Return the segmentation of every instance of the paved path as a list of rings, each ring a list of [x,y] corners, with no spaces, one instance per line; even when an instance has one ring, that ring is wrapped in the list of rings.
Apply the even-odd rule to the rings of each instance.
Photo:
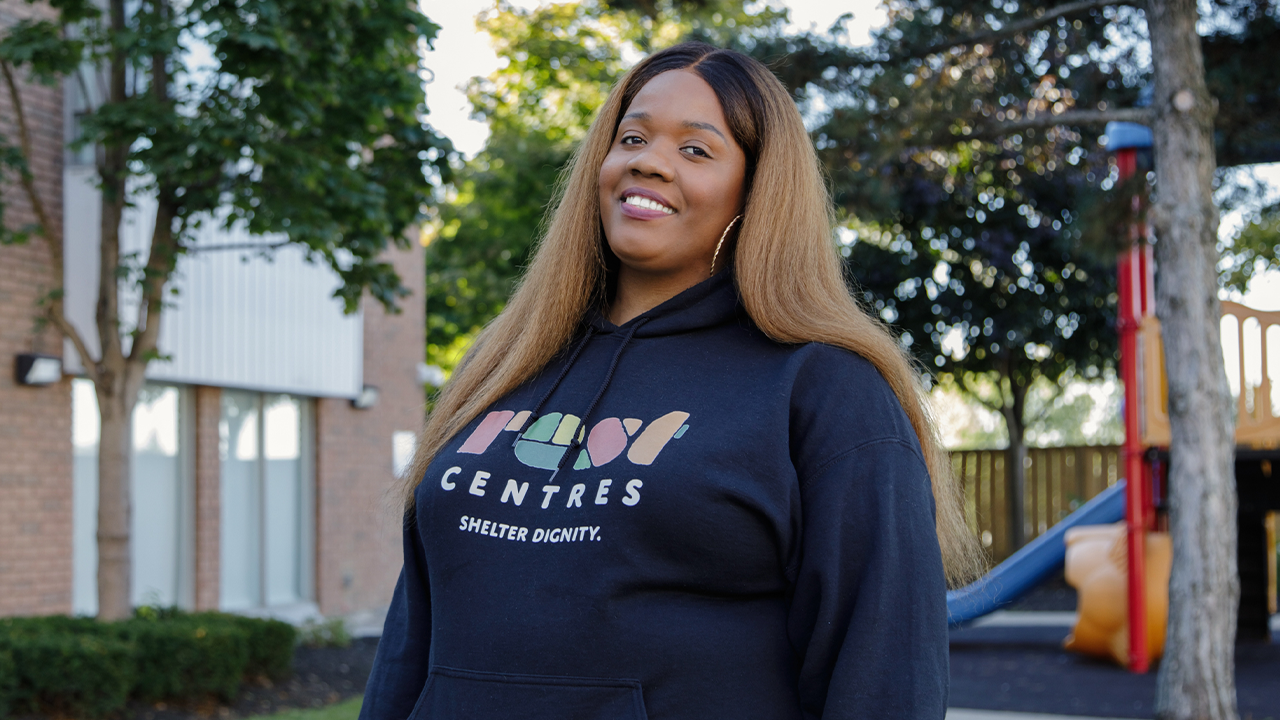
[[[947,711],[946,720],[1122,720],[1113,718],[1094,718],[1082,716],[1070,716],[996,711],[952,708]]]
[[[951,631],[951,667],[950,700],[954,708],[948,720],[1045,720],[1062,717],[1151,719],[1154,714],[1156,670],[1139,676],[1111,663],[1064,651],[1060,645],[1073,626],[1075,613],[1065,612],[998,612],[963,629]],[[1280,720],[1280,643],[1245,642],[1236,646],[1236,678],[1239,713],[1242,720]],[[1273,616],[1273,628],[1280,624]]]

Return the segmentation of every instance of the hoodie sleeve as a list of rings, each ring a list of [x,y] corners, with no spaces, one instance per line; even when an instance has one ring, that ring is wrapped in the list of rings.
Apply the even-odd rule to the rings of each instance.
[[[799,663],[799,692],[805,717],[829,720],[942,720],[945,716],[949,675],[944,573],[935,528],[935,512],[929,475],[909,422],[887,385],[873,369],[856,377],[828,374],[820,395],[812,386],[796,440],[801,517],[799,552],[790,569],[793,585],[788,628]],[[854,397],[840,391],[841,379],[859,389]]]
[[[416,518],[406,518],[403,536],[404,564],[396,585],[375,658],[366,687],[359,720],[404,720],[410,716],[428,678],[431,634],[431,611],[427,571]]]

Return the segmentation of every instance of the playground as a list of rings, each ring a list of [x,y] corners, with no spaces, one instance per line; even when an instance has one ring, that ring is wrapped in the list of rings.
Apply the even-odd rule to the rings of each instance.
[[[1121,254],[1118,263],[1120,310],[1120,372],[1125,384],[1124,420],[1125,440],[1123,447],[1028,456],[1028,488],[1014,497],[995,454],[958,453],[953,460],[965,489],[970,519],[999,564],[977,582],[947,594],[951,631],[951,708],[1115,718],[1153,718],[1157,665],[1163,651],[1169,604],[1169,575],[1175,559],[1168,531],[1170,436],[1167,384],[1159,323],[1154,316],[1154,266],[1150,245],[1139,241]],[[1235,663],[1240,717],[1280,718],[1280,617],[1277,606],[1276,511],[1280,510],[1280,484],[1272,479],[1272,463],[1280,460],[1280,392],[1280,319],[1280,312],[1265,312],[1224,301],[1221,326],[1228,380],[1237,401],[1235,471],[1240,592]],[[1108,127],[1122,177],[1134,173],[1151,139],[1145,127]],[[1011,530],[996,509],[1020,501],[1025,505],[1021,530],[1030,541],[1016,550],[1010,543]]]

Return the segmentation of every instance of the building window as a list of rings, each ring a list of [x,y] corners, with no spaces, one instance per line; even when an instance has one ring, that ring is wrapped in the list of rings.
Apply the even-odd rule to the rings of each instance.
[[[311,466],[312,405],[307,399],[290,395],[223,390],[219,434],[221,503],[220,608],[235,611],[290,606],[313,600],[313,470]]]
[[[141,390],[132,418],[133,448],[131,474],[131,517],[132,601],[135,605],[192,606],[192,564],[194,539],[190,531],[193,505],[190,439],[185,436],[193,425],[184,418],[189,406],[185,389],[170,385],[148,384]],[[76,614],[94,615],[97,611],[97,549],[96,540],[100,422],[93,382],[77,378],[73,383],[73,516],[73,609]]]

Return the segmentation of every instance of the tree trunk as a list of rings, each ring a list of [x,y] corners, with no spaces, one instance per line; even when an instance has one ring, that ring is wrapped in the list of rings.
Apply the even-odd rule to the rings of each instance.
[[[94,364],[94,378],[100,418],[98,540],[98,618],[107,621],[127,618],[132,612],[131,531],[131,482],[132,416],[140,383],[131,377],[130,364],[122,348],[119,306],[120,229],[125,203],[128,145],[105,144],[98,149],[98,169],[102,198],[100,224],[98,294],[95,317],[101,357]],[[109,66],[108,103],[122,103],[128,98],[126,79],[127,59],[122,49],[114,47]],[[120,32],[126,28],[125,0],[111,0],[109,12],[112,27]],[[84,358],[87,367],[91,358]]]
[[[100,385],[97,392],[101,422],[99,453],[99,494],[97,535],[98,551],[98,617],[103,620],[115,620],[130,617],[132,610],[132,578],[130,534],[131,526],[131,488],[132,412],[135,402],[132,398],[126,403],[120,386],[124,384],[120,382]]]
[[[1026,467],[1027,449],[1025,443],[1025,406],[1026,388],[1020,386],[1010,375],[1001,380],[1009,383],[1010,392],[1002,411],[1008,435],[1008,446],[1006,452],[1006,472],[1009,490],[1009,513],[1011,534],[1010,538],[1011,549],[1016,550],[1025,545],[1027,540],[1026,513]]]
[[[1211,196],[1215,162],[1212,134],[1215,103],[1205,84],[1195,0],[1153,0],[1146,6],[1155,79],[1153,110],[1157,201],[1152,210],[1158,266],[1157,313],[1162,325],[1168,379],[1171,434],[1169,479],[1170,527],[1174,550],[1166,647],[1158,678],[1156,712],[1161,720],[1233,720],[1237,718],[1233,655],[1239,588],[1236,563],[1236,498],[1233,474],[1233,412],[1221,353],[1216,275],[1218,215]]]

